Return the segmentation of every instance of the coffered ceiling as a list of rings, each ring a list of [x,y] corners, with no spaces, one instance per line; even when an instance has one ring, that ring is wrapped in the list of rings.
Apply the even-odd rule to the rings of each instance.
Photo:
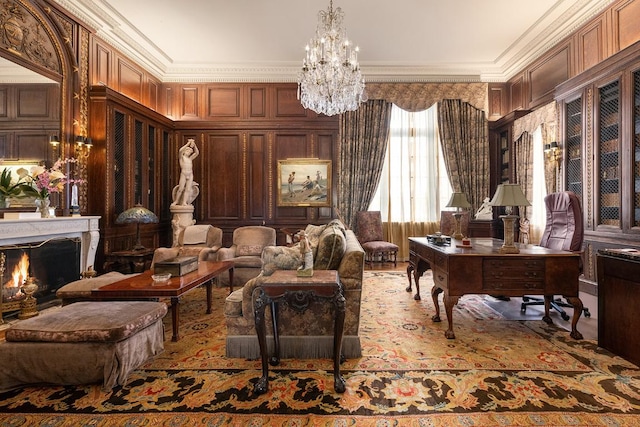
[[[335,0],[332,6],[343,8],[348,37],[360,47],[360,64],[367,81],[486,81],[506,81],[525,66],[610,4],[611,0]],[[327,10],[330,0],[53,0],[95,29],[98,36],[116,47],[165,82],[238,81],[295,82],[304,54],[304,46],[314,34],[319,10]]]

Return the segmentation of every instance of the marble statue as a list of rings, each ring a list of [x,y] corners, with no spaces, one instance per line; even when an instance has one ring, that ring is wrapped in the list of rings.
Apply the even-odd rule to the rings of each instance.
[[[178,185],[174,188],[172,193],[174,205],[190,205],[199,193],[198,185],[193,179],[193,160],[199,155],[199,151],[194,139],[188,139],[187,143],[179,149],[179,161],[181,172]]]
[[[483,203],[476,213],[474,217],[477,220],[492,220],[493,218],[492,207],[490,204],[490,200],[488,197],[483,200]]]

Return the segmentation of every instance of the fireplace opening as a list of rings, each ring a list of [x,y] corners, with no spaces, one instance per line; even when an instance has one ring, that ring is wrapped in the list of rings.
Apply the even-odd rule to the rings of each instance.
[[[41,242],[0,247],[0,252],[5,254],[4,271],[0,279],[2,286],[2,293],[1,297],[2,308],[0,314],[16,310],[16,303],[26,297],[22,288],[27,277],[38,286],[33,295],[39,306],[55,299],[55,294],[58,289],[68,283],[78,279],[80,268],[81,240],[77,238],[61,238],[48,240]]]

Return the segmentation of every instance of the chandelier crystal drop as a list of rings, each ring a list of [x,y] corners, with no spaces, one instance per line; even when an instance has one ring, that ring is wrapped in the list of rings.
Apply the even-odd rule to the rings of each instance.
[[[305,49],[306,55],[303,61],[303,66],[298,78],[298,98],[304,107],[325,115],[330,116],[358,109],[360,103],[366,101],[365,84],[358,62],[358,47],[353,45],[346,37],[346,30],[342,27],[344,14],[340,7],[333,9],[333,4],[331,0],[328,10],[321,10],[318,14],[318,21],[315,38],[311,39]]]

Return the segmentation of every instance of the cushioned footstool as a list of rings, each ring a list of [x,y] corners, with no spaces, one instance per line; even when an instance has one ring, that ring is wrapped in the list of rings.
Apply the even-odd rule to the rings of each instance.
[[[92,278],[86,278],[77,280],[69,283],[59,288],[56,292],[56,296],[62,300],[63,305],[69,304],[74,302],[91,300],[91,291],[98,288],[124,279],[133,276],[140,274],[141,273],[125,274],[118,272],[108,272],[106,274]]]
[[[97,301],[93,302],[79,302],[48,310],[35,317],[18,322],[6,330],[6,342],[0,343],[0,392],[26,384],[46,384],[69,385],[102,382],[104,390],[109,390],[117,384],[124,385],[130,373],[151,358],[164,350],[164,333],[162,319],[167,312],[167,305],[161,302],[141,301]]]

